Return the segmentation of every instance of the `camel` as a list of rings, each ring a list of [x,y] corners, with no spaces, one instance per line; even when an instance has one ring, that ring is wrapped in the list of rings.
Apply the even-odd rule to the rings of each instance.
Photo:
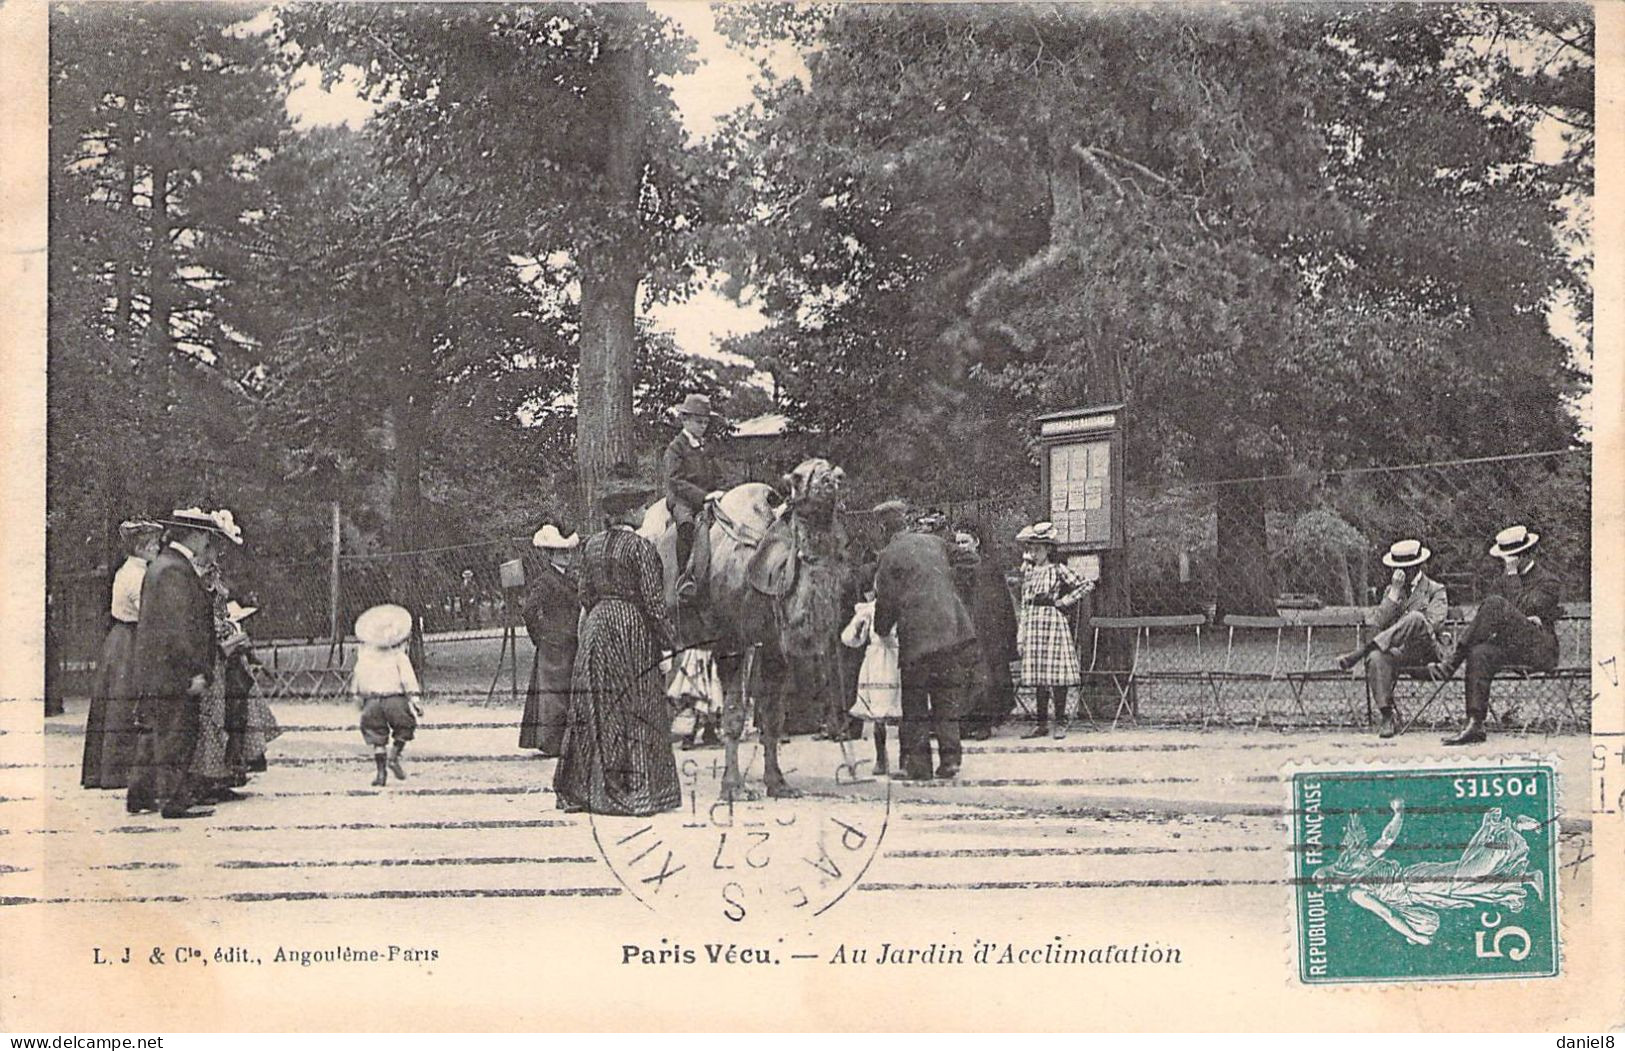
[[[676,607],[676,532],[663,498],[648,509],[638,533],[656,545],[662,561],[668,606],[681,614],[688,645],[709,646],[716,657],[724,691],[723,729],[725,758],[722,792],[726,800],[758,798],[739,769],[738,748],[746,720],[746,689],[759,663],[763,687],[757,721],[764,754],[764,787],[771,798],[800,795],[785,779],[777,756],[785,722],[785,692],[798,679],[826,699],[825,691],[838,689],[839,633],[850,610],[846,609],[845,535],[837,505],[843,472],[823,459],[808,459],[782,479],[783,493],[761,482],[734,486],[715,501],[709,536],[711,553],[706,611],[692,630],[685,623],[697,619]]]

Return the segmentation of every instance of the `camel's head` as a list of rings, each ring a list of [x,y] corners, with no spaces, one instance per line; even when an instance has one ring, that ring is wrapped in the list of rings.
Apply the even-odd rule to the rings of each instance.
[[[822,458],[806,459],[792,471],[781,478],[781,491],[785,494],[787,504],[800,513],[826,519],[838,509],[840,495],[844,479],[844,471]]]
[[[847,538],[838,513],[844,472],[821,458],[808,459],[781,479],[788,509],[792,512],[801,563],[793,589],[780,600],[781,640],[787,653],[805,656],[829,652],[838,645],[838,634],[850,612],[845,605]]]

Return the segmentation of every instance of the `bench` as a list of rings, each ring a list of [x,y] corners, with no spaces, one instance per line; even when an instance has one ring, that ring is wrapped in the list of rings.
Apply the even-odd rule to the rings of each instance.
[[[1092,634],[1090,667],[1082,673],[1086,679],[1103,679],[1112,683],[1119,697],[1111,726],[1116,727],[1126,713],[1132,722],[1138,722],[1135,706],[1131,701],[1135,684],[1141,681],[1199,682],[1212,687],[1211,675],[1207,668],[1202,636],[1207,620],[1203,614],[1193,614],[1120,617],[1091,617],[1088,623]],[[1122,667],[1101,667],[1104,639],[1110,640],[1115,632],[1120,639],[1127,632],[1129,643],[1121,648],[1129,655]],[[1158,634],[1171,637],[1160,648],[1155,641]],[[1182,659],[1194,654],[1194,662]]]
[[[1361,722],[1361,715],[1355,693],[1347,689],[1358,677],[1352,672],[1337,668],[1335,662],[1340,655],[1360,649],[1366,640],[1368,628],[1365,611],[1355,610],[1320,610],[1304,613],[1293,618],[1293,626],[1304,628],[1303,664],[1300,668],[1285,672],[1299,712],[1306,711],[1303,699],[1306,688],[1315,683],[1336,684],[1345,687],[1341,691],[1348,703],[1353,722]],[[1371,716],[1370,695],[1368,689],[1359,691],[1365,696],[1364,720],[1369,723]]]
[[[1279,616],[1227,615],[1222,622],[1226,632],[1225,664],[1212,674],[1217,684],[1253,683],[1265,686],[1254,721],[1255,728],[1273,717],[1273,700],[1283,685],[1299,716],[1309,717],[1304,700],[1306,688],[1315,683],[1353,683],[1352,674],[1334,668],[1335,654],[1357,647],[1363,641],[1364,617],[1359,611],[1310,611],[1290,618]],[[1261,640],[1270,656],[1266,661],[1249,665],[1245,656],[1238,656],[1238,642],[1250,639]],[[1360,715],[1349,695],[1350,711],[1358,722]],[[1217,690],[1221,705],[1222,716],[1223,690]],[[1295,636],[1302,631],[1301,648]]]
[[[1549,671],[1526,666],[1508,665],[1498,670],[1494,680],[1530,685],[1538,688],[1524,691],[1534,704],[1522,705],[1519,698],[1498,698],[1493,686],[1491,693],[1491,718],[1499,706],[1502,726],[1513,726],[1520,711],[1526,715],[1518,726],[1521,732],[1527,732],[1537,721],[1548,720],[1552,732],[1561,732],[1570,720],[1576,729],[1586,729],[1590,723],[1575,704],[1575,689],[1589,689],[1589,615],[1566,611],[1555,624],[1559,637],[1559,666]],[[1461,668],[1449,681],[1437,682],[1430,678],[1425,668],[1400,668],[1394,699],[1396,712],[1400,710],[1400,686],[1407,683],[1420,684],[1426,698],[1413,714],[1400,720],[1399,731],[1403,733],[1422,719],[1453,685],[1465,687]],[[1458,637],[1471,621],[1460,607],[1452,606],[1441,634],[1448,639]],[[1558,703],[1547,703],[1554,692]],[[1543,686],[1555,687],[1555,691],[1539,689]],[[1458,718],[1463,710],[1458,704],[1456,711]]]
[[[284,665],[282,648],[272,643],[270,650],[270,663],[265,663],[263,659],[248,664],[258,692],[269,701],[282,700],[329,700],[341,698],[348,689],[350,673],[346,668],[316,663],[314,652],[308,662],[297,661]]]
[[[1359,649],[1373,632],[1366,609],[1290,611],[1278,616],[1227,615],[1216,625],[1201,614],[1091,618],[1086,622],[1092,644],[1082,681],[1112,684],[1106,700],[1114,706],[1112,726],[1144,720],[1213,723],[1234,721],[1238,715],[1257,726],[1285,721],[1367,726],[1374,722],[1374,706],[1363,664],[1348,672],[1335,667],[1338,655]],[[1497,678],[1520,684],[1516,693],[1498,687],[1492,702],[1504,725],[1527,732],[1538,724],[1559,732],[1587,726],[1585,690],[1589,688],[1589,614],[1570,612],[1558,623],[1562,666],[1550,672],[1508,667]],[[1408,728],[1438,710],[1451,684],[1427,681],[1424,669],[1402,669],[1400,683],[1408,689],[1418,682],[1428,691],[1404,726]],[[1459,633],[1467,619],[1456,609],[1447,626]],[[1401,714],[1409,706],[1401,694],[1395,700]]]

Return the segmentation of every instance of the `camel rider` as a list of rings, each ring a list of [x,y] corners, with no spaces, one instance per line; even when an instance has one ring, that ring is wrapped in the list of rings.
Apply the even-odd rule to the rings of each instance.
[[[709,564],[708,516],[704,515],[707,499],[721,487],[721,472],[704,438],[716,418],[707,395],[690,394],[674,409],[683,429],[665,448],[662,463],[666,500],[677,531],[677,558],[680,571],[678,594],[680,600],[690,603],[703,603]]]

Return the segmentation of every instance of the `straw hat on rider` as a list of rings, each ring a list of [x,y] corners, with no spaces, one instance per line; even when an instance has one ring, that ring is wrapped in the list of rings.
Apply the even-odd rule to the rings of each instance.
[[[580,539],[578,533],[573,533],[568,537],[563,536],[557,526],[552,523],[545,523],[533,536],[532,542],[534,547],[543,549],[562,550],[573,549],[579,545]]]
[[[355,634],[359,641],[369,646],[386,649],[400,645],[411,635],[412,615],[405,607],[393,604],[382,604],[368,609],[359,616],[355,624]]]
[[[1416,539],[1403,539],[1393,543],[1388,551],[1382,558],[1383,565],[1393,568],[1409,568],[1424,564],[1431,556],[1431,551]]]
[[[1534,548],[1539,541],[1539,534],[1529,531],[1524,525],[1512,525],[1497,533],[1494,544],[1489,550],[1490,555],[1499,558],[1519,554]]]

